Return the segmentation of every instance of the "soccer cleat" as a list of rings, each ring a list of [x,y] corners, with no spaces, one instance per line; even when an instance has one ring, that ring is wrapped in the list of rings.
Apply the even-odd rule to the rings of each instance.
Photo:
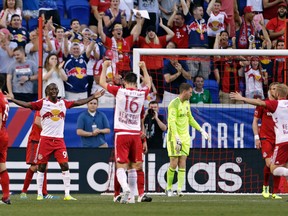
[[[78,200],[70,195],[67,196],[65,196],[64,199],[65,201],[69,201],[74,200],[72,201]]]
[[[50,194],[46,194],[48,195],[44,195],[43,198],[46,199],[60,199],[60,197],[58,196],[54,196]]]
[[[128,202],[128,199],[130,194],[130,190],[128,190],[124,192],[121,198],[120,203],[125,204],[129,203]]]
[[[27,194],[23,192],[20,194],[20,199],[27,199]]]
[[[276,194],[272,194],[272,199],[282,199],[282,197]]]
[[[128,203],[131,204],[135,204],[135,197],[134,196],[130,198],[128,198]]]
[[[146,194],[141,195],[143,196],[138,196],[138,202],[152,202],[152,198],[147,196]]]
[[[38,202],[39,201],[43,200],[43,195],[39,195],[38,193],[37,198]]]
[[[119,196],[113,197],[113,200],[115,203],[119,203],[121,199],[121,195],[117,195]]]
[[[4,200],[3,197],[0,202],[0,206],[2,204],[10,205],[11,203],[10,199],[8,198]]]
[[[269,198],[270,194],[269,193],[269,186],[264,186],[263,184],[263,188],[262,195],[264,198]]]
[[[182,197],[184,196],[184,194],[181,190],[177,190],[177,194],[176,192],[177,196]]]
[[[170,189],[168,190],[165,191],[165,192],[168,197],[172,197],[174,195],[172,190]]]

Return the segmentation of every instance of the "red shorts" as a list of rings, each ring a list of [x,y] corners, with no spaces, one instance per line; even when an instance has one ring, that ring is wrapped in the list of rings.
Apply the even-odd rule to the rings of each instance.
[[[8,141],[8,135],[7,131],[0,130],[0,163],[6,163],[7,157]]]
[[[37,156],[36,158],[38,147],[39,141],[37,141],[29,139],[28,142],[26,150],[26,163],[28,164],[35,165],[37,162]]]
[[[288,149],[288,142],[285,142],[285,143],[278,145],[276,145],[274,151],[271,163],[275,165],[282,165],[287,163],[288,161],[288,153],[287,155]]]
[[[262,155],[263,159],[270,158],[274,155],[273,154],[275,146],[275,140],[268,139],[264,138],[262,138],[260,139],[261,143],[262,148],[261,146]]]
[[[139,134],[131,135],[133,134],[123,134],[115,133],[115,160],[120,163],[127,163],[131,162],[135,163],[136,162],[143,161],[142,156],[143,150],[142,146],[142,142]]]
[[[58,163],[61,163],[68,162],[68,155],[65,143],[63,138],[57,138],[45,137],[41,137],[39,143],[38,151],[37,156],[37,163],[40,164],[44,164],[48,163],[48,161],[51,155],[54,154],[54,156]]]

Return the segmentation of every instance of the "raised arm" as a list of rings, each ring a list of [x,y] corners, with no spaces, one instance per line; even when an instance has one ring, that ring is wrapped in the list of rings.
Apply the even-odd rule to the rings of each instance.
[[[163,28],[166,32],[167,33],[166,37],[166,41],[168,41],[173,38],[173,37],[175,34],[172,30],[163,24],[162,18],[160,18],[160,21],[159,26]]]
[[[177,13],[178,9],[176,4],[174,4],[173,8],[173,12],[169,19],[167,23],[167,27],[172,28],[173,28],[174,24],[174,18]]]
[[[186,0],[180,0],[180,3],[182,7],[183,13],[185,16],[188,14],[189,10],[188,6],[185,1]]]
[[[211,12],[216,0],[211,0],[207,8],[206,12],[210,17]]]
[[[103,24],[102,24],[104,13],[99,13],[98,26],[98,32],[100,36],[103,43],[107,42],[106,41],[106,35],[103,30]]]
[[[106,75],[107,69],[110,65],[111,67],[112,62],[110,60],[106,60],[102,65],[102,70],[99,81],[99,85],[106,90],[107,90],[108,82],[107,84]]]
[[[150,90],[151,88],[151,82],[150,77],[147,70],[146,65],[144,61],[140,61],[139,64],[139,66],[143,73],[143,81]]]

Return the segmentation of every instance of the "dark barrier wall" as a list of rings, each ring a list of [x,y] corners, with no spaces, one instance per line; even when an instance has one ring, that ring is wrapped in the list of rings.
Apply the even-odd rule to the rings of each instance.
[[[199,123],[212,137],[211,142],[208,142],[202,138],[200,133],[190,128],[191,140],[191,147],[196,148],[254,148],[254,137],[251,126],[253,118],[254,108],[250,108],[244,105],[242,106],[231,108],[232,107],[218,106],[212,107],[212,105],[208,107],[190,107],[194,117]],[[33,119],[33,112],[27,109],[11,107],[7,124],[9,135],[9,146],[14,147],[25,147],[27,143],[27,138]],[[80,137],[76,134],[77,121],[78,115],[86,109],[84,108],[74,108],[67,111],[65,129],[64,134],[67,147],[81,147]],[[114,108],[100,108],[99,110],[104,112],[107,116],[111,127],[111,133],[106,136],[106,139],[110,147],[114,147],[113,136],[113,124]],[[166,117],[166,108],[161,108],[160,113]]]
[[[261,192],[262,189],[263,177],[262,173],[264,164],[259,151],[255,149],[192,149],[187,161],[185,192],[207,192],[256,193]],[[84,149],[70,148],[68,151],[70,161],[71,183],[72,192],[77,193],[97,193],[113,191],[113,178],[114,174],[113,149]],[[169,163],[166,150],[161,150],[150,151],[145,158],[144,167],[146,174],[146,191],[153,192],[163,192],[166,185],[166,171]],[[28,166],[25,163],[25,149],[17,148],[10,148],[8,152],[8,160],[7,165],[11,181],[11,191],[20,191],[22,187],[26,171]],[[52,192],[63,192],[63,184],[59,166],[54,160],[48,163],[48,190]],[[35,175],[29,190],[34,194],[36,190],[36,186]]]

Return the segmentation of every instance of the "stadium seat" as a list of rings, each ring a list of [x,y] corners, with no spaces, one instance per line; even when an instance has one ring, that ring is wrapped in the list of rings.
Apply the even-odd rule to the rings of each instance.
[[[60,19],[63,19],[65,15],[65,5],[63,0],[57,0],[57,6],[60,17]]]
[[[70,0],[68,1],[66,1],[66,9],[68,17],[69,18],[74,19],[78,19],[81,25],[82,24],[88,25],[89,20],[90,8],[88,1]]]
[[[212,98],[212,103],[220,103],[219,98],[219,86],[216,80],[206,80],[205,79],[203,88],[209,90]]]
[[[71,19],[70,19],[65,18],[61,19],[61,27],[62,25],[65,29],[65,31],[71,30],[70,29],[70,25]]]
[[[29,20],[28,25],[27,27],[29,31],[31,31],[35,30],[38,26],[38,18],[33,18]]]

